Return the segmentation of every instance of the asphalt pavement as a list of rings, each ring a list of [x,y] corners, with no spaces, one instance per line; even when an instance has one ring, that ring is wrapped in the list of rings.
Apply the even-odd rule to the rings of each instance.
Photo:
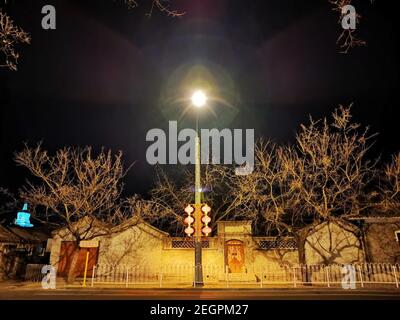
[[[2,287],[0,290],[0,300],[124,300],[128,299],[135,300],[278,300],[350,300],[354,299],[359,300],[371,299],[376,300],[400,300],[400,289],[363,289],[349,290],[330,288],[323,288],[319,289],[311,288],[259,289],[162,289],[155,288],[149,289],[131,289],[127,288],[113,289],[89,288],[51,289],[16,287]]]

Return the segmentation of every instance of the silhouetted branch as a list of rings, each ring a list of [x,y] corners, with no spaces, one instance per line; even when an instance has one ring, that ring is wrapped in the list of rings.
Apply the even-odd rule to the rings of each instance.
[[[169,16],[174,17],[178,17],[182,16],[186,13],[185,12],[181,12],[177,10],[173,9],[170,8],[169,1],[167,0],[151,0],[151,5],[149,11],[146,15],[151,16],[153,13],[154,9],[158,9],[159,11],[168,15]],[[132,0],[123,0],[124,2],[130,9],[138,7],[140,1]]]
[[[5,67],[11,70],[16,71],[19,57],[19,53],[17,52],[16,45],[21,44],[30,44],[30,38],[29,34],[25,32],[22,28],[14,25],[14,23],[8,15],[4,13],[0,10],[0,51],[4,57],[4,61],[2,63],[0,59],[0,67]]]

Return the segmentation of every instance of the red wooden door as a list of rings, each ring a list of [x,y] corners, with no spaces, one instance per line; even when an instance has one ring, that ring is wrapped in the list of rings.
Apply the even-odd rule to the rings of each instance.
[[[84,272],[87,252],[89,252],[88,271],[86,276],[91,277],[93,269],[97,262],[98,254],[98,248],[79,248],[79,254],[77,262],[75,269],[75,276],[79,277],[84,275]],[[57,275],[62,276],[67,276],[68,272],[70,268],[74,252],[76,250],[77,246],[76,242],[70,241],[63,241],[61,244],[60,255],[60,259],[57,272]]]

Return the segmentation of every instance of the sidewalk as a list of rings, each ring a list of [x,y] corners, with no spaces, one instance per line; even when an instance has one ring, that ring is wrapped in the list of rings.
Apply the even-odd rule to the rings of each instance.
[[[25,281],[11,280],[8,280],[4,281],[0,281],[0,290],[11,290],[15,289],[22,290],[42,289],[42,285],[41,282],[31,282]],[[64,289],[68,287],[64,279],[60,278],[61,279],[57,279],[57,286],[58,284],[60,289]],[[77,282],[76,287],[80,287]]]
[[[92,288],[90,280],[84,288],[82,285],[82,280],[78,279],[72,284],[67,284],[65,280],[61,278],[58,278],[56,284],[57,290],[89,290],[93,291],[106,289],[119,290],[222,290],[230,291],[233,290],[247,290],[272,291],[276,290],[295,291],[301,290],[314,291],[338,291],[336,290],[352,291],[343,289],[339,286],[334,286],[330,287],[314,285],[315,286],[299,285],[296,287],[285,285],[261,285],[237,283],[229,283],[228,287],[225,283],[206,284],[202,287],[194,288],[190,283],[184,284],[164,283],[161,288],[157,283],[147,284],[130,284],[127,286],[124,284],[116,284],[96,283]],[[10,280],[6,281],[0,282],[0,291],[17,290],[33,290],[42,289],[42,285],[41,282],[35,282],[13,281]],[[356,290],[364,291],[373,290],[380,290],[391,291],[400,294],[400,289],[390,285],[368,285],[363,288],[357,286]]]
[[[30,282],[16,281],[6,280],[8,281],[4,281],[0,282],[0,290],[4,290],[21,289],[34,289],[41,288],[41,283],[39,282]]]

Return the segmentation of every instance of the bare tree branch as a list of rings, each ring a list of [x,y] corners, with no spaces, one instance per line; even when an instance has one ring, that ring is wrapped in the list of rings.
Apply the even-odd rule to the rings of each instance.
[[[397,211],[400,207],[400,153],[396,153],[398,154],[393,155],[390,163],[386,165],[382,171],[381,178],[379,182],[379,188],[381,192],[381,196],[380,207],[384,212],[393,212]]]
[[[151,4],[149,11],[147,14],[147,16],[151,17],[154,11],[154,9],[158,9],[161,12],[167,14],[167,15],[176,18],[174,17],[179,17],[183,16],[186,12],[181,12],[170,7],[170,1],[166,0],[150,0]],[[123,1],[127,6],[130,10],[131,9],[138,7],[140,1],[134,0],[123,0]]]
[[[194,176],[193,172],[185,168],[179,167],[177,172],[167,174],[161,167],[158,167],[156,185],[151,191],[152,200],[160,207],[161,219],[167,219],[169,226],[169,231],[180,234],[183,230],[184,208],[189,204],[194,203]],[[235,174],[233,166],[215,165],[210,164],[202,166],[202,176],[201,183],[203,191],[202,196],[202,201],[207,203],[212,208],[211,215],[212,220],[211,225],[215,229],[217,222],[222,220],[251,219],[253,212],[236,211],[235,203],[236,192],[232,192],[228,185]]]
[[[0,59],[0,67],[5,67],[11,70],[16,71],[19,58],[19,54],[16,48],[18,44],[30,44],[30,38],[29,34],[25,32],[22,28],[14,25],[14,23],[8,15],[4,13],[0,10],[0,52],[3,56],[4,61],[2,63]]]

